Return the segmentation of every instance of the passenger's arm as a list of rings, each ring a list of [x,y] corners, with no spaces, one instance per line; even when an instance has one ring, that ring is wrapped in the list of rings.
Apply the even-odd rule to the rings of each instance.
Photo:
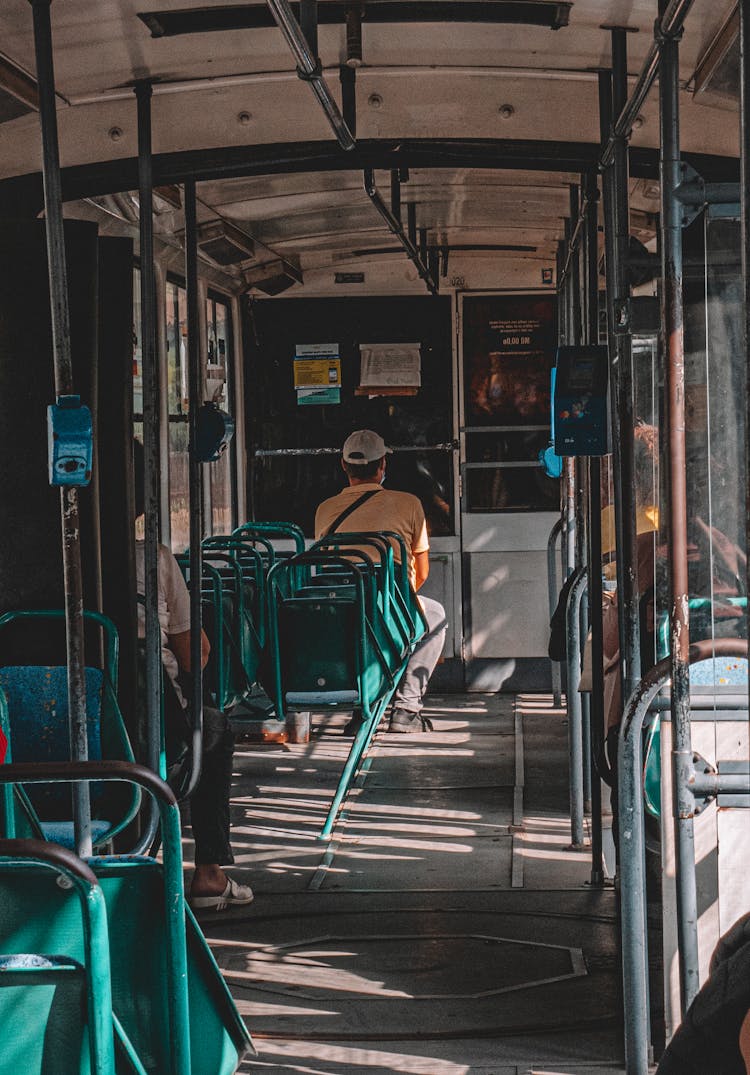
[[[419,590],[428,577],[429,573],[429,551],[419,552],[414,554],[415,572],[415,589]]]
[[[174,653],[180,669],[186,672],[191,672],[191,632],[188,630],[168,636],[168,647]],[[210,651],[210,644],[205,631],[201,630],[201,667],[205,669]]]

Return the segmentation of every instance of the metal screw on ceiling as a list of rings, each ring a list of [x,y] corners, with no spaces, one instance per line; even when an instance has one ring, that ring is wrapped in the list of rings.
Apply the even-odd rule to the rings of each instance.
[[[109,129],[108,134],[109,138],[114,142],[120,141],[122,138],[124,133],[122,129],[118,126],[114,126]]]
[[[240,125],[246,126],[250,124],[252,120],[252,114],[247,111],[240,111],[237,116],[237,120]]]
[[[368,103],[372,108],[377,110],[381,108],[383,103],[383,99],[381,95],[377,93],[372,93],[368,99]]]
[[[645,125],[645,120],[643,116],[639,114],[636,117],[633,122],[633,130],[639,130]]]
[[[510,119],[514,115],[515,111],[514,107],[510,104],[503,104],[498,108],[499,115],[501,119],[506,120]]]

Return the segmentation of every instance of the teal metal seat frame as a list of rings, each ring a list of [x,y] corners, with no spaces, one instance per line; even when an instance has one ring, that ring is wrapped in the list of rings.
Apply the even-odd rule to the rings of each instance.
[[[78,967],[70,958],[45,959],[46,966],[32,968],[4,967],[0,976],[0,990],[17,985],[32,987],[54,984],[71,971],[84,974],[86,996],[86,1020],[91,1074],[96,1075],[115,1075],[115,1063],[107,913],[102,889],[93,871],[72,852],[55,844],[33,839],[0,839],[0,875],[19,872],[24,875],[53,872],[73,892],[80,906],[83,961]],[[26,1033],[26,1026],[5,1025],[4,1036],[17,1032]],[[0,1058],[0,1072],[4,1075],[11,1075],[10,1071],[5,1072]],[[3,791],[13,786],[8,783],[3,783]]]
[[[184,899],[181,834],[179,808],[173,792],[154,772],[140,765],[117,762],[69,762],[65,763],[13,764],[0,766],[0,784],[11,785],[87,781],[121,781],[135,783],[153,796],[158,806],[163,844],[163,864],[142,856],[96,856],[88,860],[88,867],[100,885],[125,872],[137,879],[145,871],[159,870],[163,875],[163,904],[161,910],[154,908],[154,913],[163,916],[166,956],[166,980],[160,983],[167,1006],[169,1040],[164,1052],[169,1064],[163,1075],[207,1075],[201,1061],[191,1055],[191,1029],[189,1009],[189,975],[187,929],[193,946],[199,945],[201,963],[211,971],[210,991],[215,1004],[221,1007],[223,1022],[240,1058],[254,1046],[221,974]],[[100,1020],[101,1036],[107,1037],[107,1029],[101,1022],[112,1016],[109,1034],[114,1030],[120,1048],[125,1052],[133,1072],[145,1075],[146,1069],[132,1041],[126,1016],[120,1019],[112,1007],[112,989],[109,976],[109,948],[103,945],[104,928],[100,926],[95,954],[99,967],[96,979],[109,985],[109,1000],[103,996],[104,983],[98,994],[96,1018]],[[98,1075],[116,1075],[113,1060],[111,1065],[94,1068]],[[200,1040],[202,1028],[196,1025],[194,1040]]]
[[[269,574],[269,648],[272,674],[271,693],[279,715],[285,715],[290,710],[361,708],[362,717],[342,771],[319,838],[324,839],[330,836],[339,810],[402,676],[413,644],[404,645],[402,627],[391,613],[395,587],[385,551],[385,569],[381,571],[362,549],[348,548],[346,554],[327,552],[322,546],[277,563]],[[298,589],[309,591],[301,599],[323,607],[327,600],[337,601],[336,592],[342,581],[354,591],[353,603],[356,607],[355,667],[350,670],[357,699],[340,703],[326,698],[324,692],[310,691],[305,700],[295,698],[291,705],[285,693],[283,681],[283,656],[280,651],[278,608],[282,601],[297,598]],[[320,569],[333,568],[338,576],[328,599],[324,575],[320,588],[298,587],[299,578],[309,582],[315,567]],[[380,674],[370,675],[370,661],[376,661]],[[371,695],[370,682],[374,678],[378,684]],[[381,545],[367,534],[367,540],[381,549]]]

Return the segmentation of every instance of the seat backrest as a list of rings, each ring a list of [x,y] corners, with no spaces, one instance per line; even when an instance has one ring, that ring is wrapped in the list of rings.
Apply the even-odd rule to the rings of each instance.
[[[359,611],[355,600],[322,598],[288,599],[280,603],[278,609],[278,634],[282,681],[285,692],[339,691],[356,689],[358,672],[357,641],[359,626]]]
[[[13,741],[14,760],[18,762],[67,760],[71,758],[68,722],[68,683],[66,666],[21,665],[0,667],[0,686],[7,699],[9,720]],[[101,760],[101,716],[104,672],[96,668],[85,668],[89,758],[93,760]]]
[[[68,701],[67,668],[62,666],[20,665],[0,667],[0,688],[6,696],[14,762],[39,762],[71,760]],[[104,675],[100,669],[85,668],[88,751],[90,760],[100,760],[102,756],[102,702]],[[66,786],[40,785],[29,789],[31,798],[38,813],[46,818],[67,816],[70,810],[70,792]],[[102,792],[98,785],[92,785],[92,804]]]

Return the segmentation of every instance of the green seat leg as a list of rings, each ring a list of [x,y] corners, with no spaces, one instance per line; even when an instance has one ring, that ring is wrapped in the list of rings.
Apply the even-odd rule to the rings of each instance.
[[[339,809],[359,768],[362,759],[387,708],[393,693],[392,689],[376,704],[362,722],[358,730],[341,774],[322,829],[317,839],[325,839],[329,837],[333,829]]]

